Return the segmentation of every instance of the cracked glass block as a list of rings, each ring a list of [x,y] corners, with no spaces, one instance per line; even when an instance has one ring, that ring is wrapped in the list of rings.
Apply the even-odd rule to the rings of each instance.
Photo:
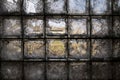
[[[101,37],[109,36],[109,28],[110,26],[108,24],[107,19],[94,19],[96,18],[92,19],[92,36]]]
[[[0,80],[22,80],[22,64],[18,62],[2,62],[1,65],[1,75],[2,79]]]
[[[114,76],[113,74],[114,80],[120,80],[120,62],[114,62],[114,68],[113,66],[114,72]]]
[[[69,54],[70,52],[69,57],[72,58],[83,59],[87,59],[89,55],[88,54],[88,49],[87,40],[83,39],[76,39],[78,40],[74,39],[71,39],[69,43],[69,48],[70,46],[69,50]]]
[[[89,66],[88,67],[87,63],[79,62],[80,63],[76,62],[72,62],[71,64],[70,62],[69,68],[70,72],[69,70],[69,76],[70,80],[75,80],[73,79],[80,80],[84,80],[89,79],[89,72],[88,74],[89,70],[88,72]]]
[[[105,39],[92,39],[92,58],[95,59],[109,59],[111,55],[111,51],[112,53],[111,48],[111,43],[112,45],[111,40]]]
[[[95,80],[108,80],[112,79],[112,75],[111,68],[110,64],[105,62],[93,62],[92,65],[92,74],[93,72],[92,79]]]
[[[25,28],[24,33],[25,35],[23,36],[28,37],[40,37],[38,36],[43,35],[43,29],[44,31],[43,27],[44,29],[44,23],[42,19],[35,19],[31,18],[33,19],[25,19],[24,26],[24,30]]]
[[[21,55],[23,55],[22,50],[21,41],[19,40],[6,40],[2,41],[1,55],[1,59],[6,60],[22,60],[23,56]]]
[[[65,7],[65,1],[67,0],[46,0],[46,11],[47,13],[60,14],[66,13],[66,8],[65,10],[66,5]]]
[[[67,70],[65,63],[61,62],[51,62],[47,64],[47,76],[48,80],[67,80],[67,74],[66,70]]]
[[[45,76],[44,71],[44,63],[42,62],[25,62],[24,65],[24,79],[27,80],[44,80],[44,74]]]
[[[120,17],[116,16],[112,18],[114,19],[113,26],[113,32],[114,36],[112,37],[120,37]]]
[[[20,37],[21,35],[21,22],[19,18],[5,18],[3,21],[3,25],[2,29],[3,27],[2,32],[3,32],[2,36],[4,37],[8,37],[13,38]]]
[[[115,39],[113,42],[113,57],[115,58],[119,58],[120,56],[120,39]]]
[[[69,22],[69,29],[70,35],[87,35],[87,20],[85,19],[70,19],[68,20]]]
[[[52,39],[48,39],[47,42],[47,50],[48,54],[47,52],[48,58],[65,58],[67,54],[66,47],[66,40],[62,40]]]
[[[20,13],[20,10],[21,0],[1,0],[0,3],[0,10],[1,10],[0,14],[5,14],[8,13],[6,14],[11,13]]]
[[[111,9],[110,3],[111,5],[111,0],[91,0],[91,4],[90,2],[91,6],[91,13],[94,14],[99,14],[97,15],[104,14],[109,14]]]
[[[28,14],[34,14],[37,13],[35,14],[42,13],[43,13],[43,0],[24,0],[23,7],[25,13]]]
[[[25,58],[30,58],[35,59],[40,58],[44,58],[45,50],[44,41],[42,40],[38,40],[34,41],[32,40],[28,40],[24,42],[24,51],[25,53],[24,54]]]
[[[67,33],[66,29],[67,25],[66,24],[65,19],[61,18],[63,19],[59,18],[60,19],[56,18],[58,19],[47,19],[47,29],[46,30],[48,35],[62,35]]]
[[[113,14],[115,15],[119,15],[120,13],[120,0],[114,0],[113,3]]]
[[[89,0],[68,0],[68,13],[71,14],[87,14],[88,12],[88,5],[87,1]]]

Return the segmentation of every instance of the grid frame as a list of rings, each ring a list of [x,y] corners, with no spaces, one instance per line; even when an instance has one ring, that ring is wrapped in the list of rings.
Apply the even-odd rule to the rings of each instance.
[[[46,80],[48,80],[47,73],[47,64],[50,62],[64,62],[66,63],[67,71],[66,69],[67,75],[67,80],[70,80],[69,74],[70,74],[69,72],[70,68],[69,66],[71,62],[87,62],[89,64],[89,68],[88,73],[91,74],[87,76],[89,76],[89,79],[87,80],[93,80],[92,75],[93,75],[92,70],[93,70],[92,66],[93,67],[92,63],[95,62],[105,62],[110,63],[110,64],[112,67],[111,72],[112,70],[112,76],[111,80],[114,79],[116,79],[114,75],[115,71],[113,70],[114,68],[114,64],[120,61],[120,59],[118,58],[114,59],[113,56],[113,46],[112,49],[111,56],[110,58],[112,59],[108,60],[94,60],[91,58],[92,50],[92,39],[107,39],[112,41],[112,47],[113,45],[114,40],[118,39],[119,41],[120,37],[116,37],[112,34],[108,33],[111,35],[108,37],[92,37],[92,17],[96,17],[100,16],[104,17],[108,16],[107,17],[111,18],[111,23],[112,21],[111,25],[113,26],[114,25],[113,22],[114,21],[113,17],[118,16],[120,17],[120,14],[114,14],[113,8],[113,6],[114,8],[113,3],[115,1],[111,0],[111,14],[107,15],[95,15],[91,14],[91,8],[90,4],[91,0],[87,0],[88,2],[88,13],[90,14],[86,15],[82,14],[80,15],[76,14],[78,15],[73,15],[67,14],[68,12],[68,8],[67,10],[68,5],[68,1],[70,0],[66,0],[65,4],[66,4],[67,7],[65,8],[66,12],[66,14],[46,14],[46,5],[45,0],[42,0],[44,5],[43,14],[25,15],[27,14],[22,13],[23,9],[22,10],[23,6],[23,0],[21,2],[21,7],[20,14],[13,14],[15,13],[9,14],[0,14],[0,17],[14,17],[12,16],[20,17],[21,23],[21,27],[22,31],[21,33],[22,37],[18,38],[6,38],[0,37],[0,42],[3,40],[3,41],[6,40],[10,39],[11,40],[17,39],[21,40],[21,42],[22,46],[23,44],[22,49],[26,48],[24,47],[25,43],[24,43],[26,39],[29,40],[36,40],[43,39],[45,44],[45,55],[44,59],[40,59],[32,60],[34,59],[28,60],[23,57],[24,58],[23,59],[18,61],[19,60],[13,60],[15,61],[11,60],[2,60],[0,57],[0,70],[1,68],[1,64],[4,62],[22,62],[22,72],[24,73],[24,63],[27,62],[41,62],[45,63],[44,78]],[[23,23],[24,17],[34,17],[32,16],[38,17],[42,16],[43,17],[44,25],[44,30],[43,37],[35,38],[25,38],[24,35],[24,27],[23,29],[24,24]],[[48,16],[49,18],[49,16],[53,17],[54,16],[60,16],[65,17],[66,21],[67,29],[67,33],[68,33],[66,37],[54,37],[50,38],[52,37],[47,37],[46,28],[47,24],[46,21]],[[88,41],[89,48],[88,49],[89,55],[89,59],[87,60],[69,60],[68,55],[69,57],[70,52],[69,51],[68,45],[69,47],[69,41],[72,39],[88,39],[89,43]],[[88,21],[90,26],[86,27],[88,28],[87,30],[89,35],[86,37],[70,37],[69,34],[69,28],[68,21],[69,17],[75,17],[73,16],[84,17],[82,16],[88,17]],[[67,50],[67,55],[66,59],[48,59],[47,54],[47,48],[46,50],[47,44],[47,39],[65,39],[67,41],[66,46],[66,47],[68,51]],[[23,56],[24,56],[25,51],[23,49],[22,52]],[[113,28],[112,26],[110,32],[113,32]],[[1,46],[2,48],[1,43],[0,44],[0,53],[1,51]],[[22,76],[22,80],[24,80],[24,74]],[[2,76],[0,76],[1,80],[2,80]],[[2,37],[2,34],[1,35]]]

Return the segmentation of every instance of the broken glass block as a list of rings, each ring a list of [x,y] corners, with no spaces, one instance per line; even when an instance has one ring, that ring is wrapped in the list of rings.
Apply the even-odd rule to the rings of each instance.
[[[96,18],[92,19],[92,36],[100,37],[104,37],[109,35],[109,27],[111,26],[108,26],[108,23],[106,19],[94,19]]]
[[[47,34],[50,35],[62,35],[66,33],[67,33],[66,28],[66,24],[65,19],[48,19],[47,22]]]
[[[2,62],[1,65],[1,75],[2,79],[0,80],[22,80],[22,64],[18,62]]]
[[[44,80],[44,74],[45,76],[44,71],[44,63],[40,62],[25,62],[24,65],[24,80]]]
[[[87,35],[87,20],[85,19],[69,19],[69,26],[70,30],[69,28],[70,35]]]
[[[89,65],[88,67],[87,63],[79,62],[80,63],[75,62],[71,62],[73,63],[70,63],[69,68],[69,76],[70,80],[75,80],[73,79],[80,80],[85,80],[89,79],[89,74],[88,76],[89,72],[88,74],[89,70],[88,72]]]
[[[115,58],[119,58],[120,56],[120,39],[115,39],[113,43],[113,57]]]
[[[66,51],[66,40],[61,40],[53,39],[49,39],[47,42],[47,48],[48,52],[47,50],[48,54],[48,58],[62,58],[66,57],[67,52]]]
[[[120,13],[120,0],[114,0],[113,3],[113,14],[115,15],[119,15]]]
[[[112,37],[120,37],[120,17],[116,16],[114,17],[113,18],[114,22],[113,23],[113,32],[114,36]]]
[[[65,6],[66,8],[65,4],[65,0],[46,0],[46,12],[48,13],[59,14],[66,13]]]
[[[28,14],[42,13],[43,13],[43,0],[24,0],[23,7],[25,13]]]
[[[111,9],[110,3],[111,5],[111,0],[91,0],[91,4],[90,2],[91,6],[91,13],[94,14],[109,14]]]
[[[48,80],[67,80],[67,76],[66,67],[65,63],[61,62],[51,62],[47,64],[47,76]]]
[[[68,13],[71,14],[87,14],[88,12],[88,7],[87,0],[68,0]]]
[[[44,25],[42,24],[44,24],[42,19],[26,19],[24,23],[24,30],[25,28],[24,33],[26,37],[40,37],[38,36],[43,35],[43,31]]]
[[[105,39],[107,40],[103,39],[104,40],[100,39],[95,39],[97,40],[93,39],[92,40],[92,55],[91,55],[93,59],[109,59],[111,55],[111,43],[112,45],[111,40]]]
[[[71,41],[70,39],[69,46],[70,46],[69,53],[70,53],[69,56],[71,58],[84,59],[88,58],[88,49],[87,51],[88,47],[87,44],[87,40],[80,39],[74,40],[76,39],[72,39]]]
[[[105,62],[93,62],[92,65],[92,71],[93,75],[92,76],[92,80],[108,80],[112,79],[112,75],[111,68],[110,64]]]
[[[1,0],[0,4],[2,5],[0,5],[1,9],[0,7],[1,11],[0,14],[13,13],[20,13],[20,10],[21,0]]]
[[[1,59],[6,60],[22,60],[22,56],[23,58],[22,54],[23,56],[22,51],[21,47],[22,49],[21,42],[20,40],[4,40],[2,43],[1,55]]]
[[[24,46],[24,51],[25,53],[24,54],[25,58],[29,58],[32,59],[37,58],[35,59],[40,58],[44,58],[45,48],[43,40],[39,40],[38,42],[38,40],[34,41],[32,41],[28,40],[30,41],[25,41]]]
[[[21,22],[19,18],[5,18],[3,22],[3,37],[11,37],[9,38],[16,37],[20,37],[21,35]]]

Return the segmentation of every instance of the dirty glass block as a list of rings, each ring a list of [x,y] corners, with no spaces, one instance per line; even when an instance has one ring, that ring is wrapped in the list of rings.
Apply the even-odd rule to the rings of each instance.
[[[83,15],[88,14],[88,0],[68,0],[68,13],[71,14],[85,14]]]
[[[50,58],[54,58],[52,59],[57,58],[65,58],[67,54],[67,49],[66,51],[67,47],[66,49],[66,43],[67,41],[63,39],[64,40],[58,39],[48,39],[47,42],[47,57]]]
[[[4,60],[22,60],[23,56],[21,55],[23,54],[22,51],[21,41],[19,40],[6,40],[2,41],[2,45],[1,43],[2,46],[1,51],[1,59]]]
[[[88,52],[88,48],[87,41],[89,40],[81,39],[71,39],[69,43],[69,48],[70,46],[69,51],[69,56],[70,58],[74,58],[75,60],[75,58],[80,59],[88,59],[89,55]]]
[[[112,44],[110,39],[92,39],[92,52],[91,52],[92,54],[92,58],[95,59],[110,59],[111,55],[111,44]]]
[[[48,18],[47,21],[47,27],[46,32],[47,30],[47,35],[63,35],[67,33],[66,28],[67,27],[66,22],[64,18],[61,18],[57,17],[59,18],[54,19],[56,18]]]
[[[72,18],[68,20],[69,24],[69,31],[70,35],[87,35],[87,26],[88,28],[87,23],[87,19],[83,18],[85,19],[81,18],[82,19],[78,18],[80,19],[73,18],[75,19]]]
[[[25,62],[24,65],[24,80],[44,80],[44,75],[45,77],[44,70],[44,63],[42,62]]]
[[[91,14],[102,15],[106,14],[110,14],[111,10],[111,0],[89,0],[91,1],[90,5],[91,3]]]
[[[19,62],[2,62],[1,65],[1,75],[2,79],[0,80],[22,80],[22,64]]]
[[[47,79],[50,80],[67,80],[67,71],[66,64],[63,62],[49,62],[51,63],[47,63]]]
[[[31,18],[27,19],[25,19],[24,22],[24,35],[25,37],[29,37],[33,38],[40,37],[42,34],[43,36],[44,24],[44,23],[42,19],[33,18],[29,19]]]
[[[120,17],[118,16],[114,16],[113,19],[114,20],[113,25],[113,35],[114,33],[113,37],[120,37]]]
[[[105,37],[109,36],[110,27],[110,23],[108,23],[108,20],[103,18],[92,18],[92,37]]]
[[[120,58],[120,39],[115,39],[113,42],[113,58]]]
[[[73,79],[80,80],[85,80],[89,79],[89,65],[87,63],[81,62],[72,62],[71,64],[70,62],[69,69],[69,76],[70,80],[75,80]]]
[[[105,62],[93,62],[92,65],[92,79],[95,80],[108,80],[112,79],[111,65],[109,63]]]
[[[2,29],[3,27],[2,31],[3,35],[2,33],[3,37],[5,37],[14,38],[22,36],[21,35],[21,22],[19,18],[13,18],[15,17],[11,18],[12,17],[8,18],[4,18],[3,22],[3,26]]]
[[[120,80],[120,62],[114,62],[114,68],[113,66],[114,71],[114,75],[113,76],[114,80]]]
[[[44,58],[45,51],[45,47],[44,42],[43,40],[33,40],[35,41],[31,40],[26,40],[24,43],[24,57],[26,58],[33,59]]]
[[[113,3],[113,14],[116,15],[120,15],[120,0],[114,0]]]
[[[1,0],[0,3],[0,10],[1,10],[0,14],[4,14],[15,13],[13,14],[17,13],[20,13],[20,10],[21,0]]]
[[[43,13],[43,0],[24,0],[23,7],[24,12],[27,14],[34,14]]]
[[[51,14],[62,14],[66,13],[66,8],[65,4],[66,0],[46,0],[46,13]]]

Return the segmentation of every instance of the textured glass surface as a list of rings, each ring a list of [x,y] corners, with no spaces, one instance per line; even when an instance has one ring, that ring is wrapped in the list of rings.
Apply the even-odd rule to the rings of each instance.
[[[5,40],[7,41],[2,41],[2,47],[1,54],[1,58],[4,60],[21,60],[22,58],[22,50],[21,41],[17,40],[10,40],[12,41]]]
[[[68,13],[71,14],[86,14],[87,12],[88,7],[87,9],[88,6],[87,5],[87,0],[68,0]]]

